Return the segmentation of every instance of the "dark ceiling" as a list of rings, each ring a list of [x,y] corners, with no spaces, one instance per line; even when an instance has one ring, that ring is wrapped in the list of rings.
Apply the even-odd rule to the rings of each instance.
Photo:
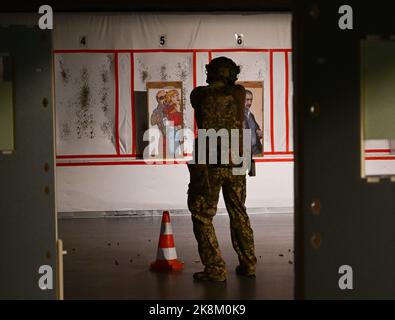
[[[55,12],[72,12],[85,11],[94,12],[115,11],[119,12],[126,11],[169,11],[173,12],[180,11],[287,11],[291,10],[291,6],[292,0],[243,0],[239,1],[229,0],[171,0],[167,1],[163,0],[144,0],[140,1],[130,0],[76,0],[40,1],[32,0],[28,1],[24,0],[6,0],[1,2],[0,7],[0,12],[37,12],[40,6],[46,4],[51,5]]]

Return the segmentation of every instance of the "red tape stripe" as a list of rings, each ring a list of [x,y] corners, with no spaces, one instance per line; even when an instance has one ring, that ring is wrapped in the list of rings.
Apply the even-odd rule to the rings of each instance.
[[[278,151],[276,152],[265,152],[262,154],[267,155],[292,155],[295,153],[292,151]]]
[[[270,159],[265,159],[261,158],[263,159],[255,159],[256,164],[257,163],[270,162],[294,162],[294,159],[292,158],[286,158]]]
[[[285,60],[285,112],[286,132],[286,150],[288,153],[289,149],[289,67],[288,52],[284,52]]]
[[[275,151],[274,140],[274,100],[273,81],[273,53],[274,52],[270,51],[269,56],[269,63],[270,83],[270,131],[271,151]]]
[[[85,166],[104,166],[125,165],[166,165],[183,164],[187,164],[187,161],[178,161],[180,162],[172,161],[164,161],[160,162],[160,161],[155,162],[135,161],[122,161],[118,162],[112,161],[105,161],[101,162],[97,161],[98,162],[65,162],[61,162],[56,164],[57,167],[64,167]]]
[[[367,149],[366,148],[365,153],[389,153],[392,151],[389,149]]]
[[[127,165],[153,165],[151,166],[158,165],[184,165],[188,163],[187,161],[177,161],[179,162],[173,161],[153,162],[151,163],[143,161],[135,160],[137,161],[123,161],[117,162],[113,161],[81,162],[59,162],[55,165],[58,167],[66,167],[89,166],[106,166]],[[291,158],[264,159],[256,159],[255,162],[291,162],[295,159]]]
[[[101,154],[97,154],[93,155],[64,155],[56,156],[56,159],[75,159],[94,158],[125,158],[132,157],[135,155],[133,154],[121,154],[117,155],[111,154],[107,154],[99,155]]]
[[[395,160],[395,156],[389,156],[383,157],[378,156],[376,157],[372,156],[370,157],[365,157],[365,160]]]
[[[193,54],[193,87],[196,88],[197,84],[197,60],[196,51],[194,51]],[[195,110],[194,111],[194,135],[196,139],[197,135],[198,130],[196,121]]]
[[[132,154],[128,154],[114,155],[110,154],[96,155],[64,155],[56,156],[56,159],[76,159],[81,158],[79,159],[90,158],[125,158],[129,157],[142,156],[142,154],[138,154],[134,153]],[[264,152],[264,155],[292,155],[295,153],[292,151],[279,151],[275,152],[267,151],[269,152]],[[368,153],[388,153],[392,150],[388,149],[366,149],[365,152]],[[184,156],[190,156],[193,154],[184,154]]]
[[[118,53],[115,53],[114,59],[115,77],[115,134],[116,152],[118,156],[120,153],[119,129],[119,69],[118,71],[119,64],[118,57]]]
[[[259,48],[232,48],[228,49],[224,48],[225,49],[59,49],[53,50],[53,54],[70,53],[152,53],[159,52],[182,53],[203,52],[264,52],[292,52],[292,49],[288,48],[274,48],[270,49],[266,48],[265,49]]]
[[[131,78],[131,98],[132,118],[132,138],[133,136],[132,143],[132,152],[135,156],[136,152],[136,147],[137,141],[136,134],[135,115],[135,98],[134,93],[135,89],[134,78],[134,54],[132,51],[130,54],[130,58]]]

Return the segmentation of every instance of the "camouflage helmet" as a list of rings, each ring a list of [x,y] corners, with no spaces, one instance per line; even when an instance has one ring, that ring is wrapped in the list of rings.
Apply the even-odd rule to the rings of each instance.
[[[221,56],[221,57],[214,58],[210,63],[206,65],[207,80],[205,81],[209,84],[221,79],[221,77],[218,72],[221,67],[225,67],[229,69],[229,76],[226,80],[226,82],[230,84],[234,84],[237,80],[237,76],[240,72],[240,67],[232,60],[226,57]]]

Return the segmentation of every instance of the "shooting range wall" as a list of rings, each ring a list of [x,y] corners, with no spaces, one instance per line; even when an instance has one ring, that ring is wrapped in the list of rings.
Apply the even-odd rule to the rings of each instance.
[[[142,134],[148,127],[146,81],[183,81],[184,126],[194,130],[194,115],[189,100],[189,94],[195,86],[206,84],[205,65],[213,58],[220,56],[230,57],[241,66],[240,81],[263,81],[263,107],[264,157],[257,159],[256,176],[247,178],[247,204],[248,208],[293,207],[292,75],[291,14],[136,14],[104,14],[56,15],[54,22],[54,70],[56,114],[57,202],[59,212],[175,209],[187,209],[186,194],[189,176],[185,163],[146,164],[140,157],[142,152]],[[218,207],[225,207],[222,198]]]

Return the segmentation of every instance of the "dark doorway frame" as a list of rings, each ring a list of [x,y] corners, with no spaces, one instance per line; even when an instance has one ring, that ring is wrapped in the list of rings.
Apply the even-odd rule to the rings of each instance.
[[[293,66],[294,92],[296,92],[298,77],[298,70],[295,66],[297,51],[295,20],[294,17],[296,11],[292,0],[245,0],[237,2],[233,2],[226,0],[214,0],[204,3],[198,0],[184,1],[186,0],[172,0],[168,1],[154,0],[149,0],[138,2],[126,0],[81,0],[77,2],[65,0],[59,0],[57,1],[48,1],[44,4],[51,5],[54,12],[74,13],[81,12],[139,12],[156,13],[161,12],[166,13],[170,12],[187,13],[236,13],[240,12],[247,13],[277,13],[283,13],[290,12],[293,16],[292,36],[293,60]],[[304,258],[303,213],[302,202],[297,199],[302,195],[299,189],[300,177],[303,173],[302,157],[299,156],[299,148],[301,148],[301,140],[299,137],[299,121],[297,117],[300,108],[294,94],[293,110],[294,146],[294,229],[294,245],[295,249],[294,278],[294,298],[299,299],[303,299],[304,295],[303,288],[304,279],[303,278],[304,271],[303,262]],[[33,0],[33,1],[16,0],[2,4],[2,11],[9,13],[37,13],[40,6],[43,5],[42,1]]]

